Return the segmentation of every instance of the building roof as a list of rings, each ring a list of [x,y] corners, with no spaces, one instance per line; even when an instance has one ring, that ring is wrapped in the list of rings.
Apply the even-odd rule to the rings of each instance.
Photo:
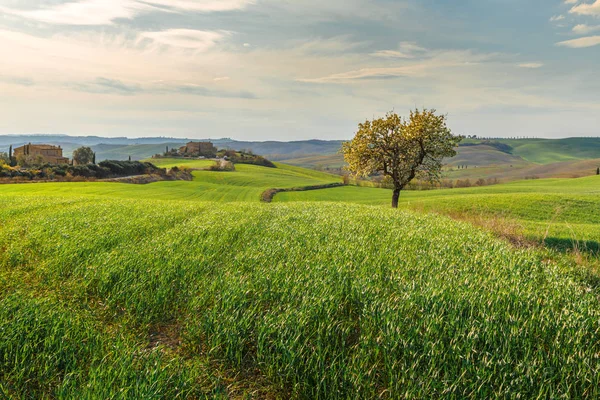
[[[47,150],[62,149],[60,148],[62,147],[58,146],[43,144],[27,144],[16,148],[14,150],[23,148],[27,146],[32,146],[30,147],[38,149],[43,150]]]

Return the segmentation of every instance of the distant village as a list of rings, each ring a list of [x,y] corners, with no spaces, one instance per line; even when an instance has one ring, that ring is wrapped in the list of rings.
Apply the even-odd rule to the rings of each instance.
[[[119,177],[150,176],[158,177],[162,180],[184,179],[189,180],[192,176],[177,168],[167,169],[157,167],[154,163],[139,161],[132,161],[130,156],[128,161],[107,160],[96,163],[96,155],[90,147],[83,146],[75,150],[71,159],[64,156],[62,147],[58,145],[29,143],[15,148],[10,146],[8,153],[0,153],[0,183],[9,183],[22,181],[43,180],[80,180],[111,179]],[[212,142],[191,142],[178,148],[166,148],[164,154],[157,154],[152,158],[190,158],[214,160],[214,165],[207,168],[212,171],[235,171],[235,164],[250,164],[273,168],[277,167],[270,161],[249,151],[239,151],[228,149],[217,149]]]
[[[17,164],[21,160],[28,158],[39,160],[43,163],[59,165],[62,164],[70,164],[70,159],[63,156],[63,149],[59,146],[44,144],[33,144],[29,143],[20,147],[15,148],[11,155],[9,152],[9,158],[13,158]]]
[[[95,162],[92,151],[89,158],[85,158],[82,163],[76,156],[71,159],[63,155],[63,149],[59,146],[48,144],[34,144],[30,143],[19,147],[13,148],[11,147],[8,154],[8,158],[11,164],[26,167],[32,164],[41,165],[45,164],[56,165],[61,165],[65,164],[72,165],[80,165]],[[171,149],[167,148],[164,156],[171,157],[187,157],[216,158],[219,150],[210,142],[195,142],[191,141],[178,149]],[[90,149],[84,147],[82,149]]]

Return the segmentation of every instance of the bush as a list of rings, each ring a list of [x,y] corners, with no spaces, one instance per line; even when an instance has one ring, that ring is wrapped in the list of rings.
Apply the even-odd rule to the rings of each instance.
[[[214,165],[210,166],[209,169],[211,171],[222,171],[220,172],[229,171],[235,171],[235,167],[233,163],[229,161],[223,160],[217,160]]]
[[[109,160],[98,163],[100,167],[105,168],[109,171],[109,175],[118,176],[123,176],[147,174],[164,174],[166,171],[157,167],[151,163],[135,161],[122,161]]]

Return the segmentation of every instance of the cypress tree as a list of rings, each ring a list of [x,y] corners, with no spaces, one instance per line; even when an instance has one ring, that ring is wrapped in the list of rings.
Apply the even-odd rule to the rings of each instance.
[[[93,154],[92,163],[95,164],[96,164],[96,153],[94,152]]]

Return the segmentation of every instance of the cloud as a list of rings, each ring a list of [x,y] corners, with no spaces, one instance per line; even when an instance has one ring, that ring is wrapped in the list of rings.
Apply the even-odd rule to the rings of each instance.
[[[413,56],[412,55],[395,50],[380,50],[370,54],[375,57],[386,58],[413,58]]]
[[[80,91],[91,93],[104,94],[133,95],[142,91],[142,88],[136,84],[126,84],[119,80],[115,79],[110,79],[102,77],[98,77],[93,82],[85,83],[72,83],[65,85],[69,88]]]
[[[564,0],[564,3],[567,4],[575,4],[580,0]]]
[[[523,63],[516,65],[521,68],[536,69],[543,67],[545,65],[542,63]]]
[[[565,16],[563,15],[558,15],[556,16],[552,16],[549,21],[551,22],[555,22],[560,21],[565,19]]]
[[[574,33],[581,34],[585,35],[596,31],[600,31],[600,25],[592,26],[585,24],[580,24],[575,26],[572,30]]]
[[[0,81],[1,83],[12,84],[22,86],[32,86],[36,83],[30,78],[18,76],[14,76],[0,75]]]
[[[88,26],[113,24],[116,19],[132,19],[139,14],[154,11],[179,12],[188,11],[206,13],[238,10],[244,8],[248,5],[254,4],[254,0],[79,0],[31,10],[22,10],[0,6],[0,12],[44,23],[63,25],[77,25]]]
[[[175,93],[198,96],[207,97],[231,98],[250,99],[257,99],[257,96],[255,94],[248,91],[232,91],[216,90],[212,89],[202,86],[194,84],[187,84],[183,85],[164,88],[167,93]]]
[[[218,12],[238,10],[242,9],[249,5],[255,4],[255,0],[145,0],[145,2],[158,6],[162,6],[174,9],[181,10],[204,12]]]
[[[205,51],[213,47],[226,36],[229,35],[229,32],[223,31],[218,32],[212,31],[203,31],[187,29],[170,29],[170,30],[155,32],[146,32],[140,33],[139,37],[142,39],[148,39],[158,45],[184,49],[191,49],[199,51]]]
[[[585,37],[564,41],[557,43],[558,46],[561,46],[573,48],[583,48],[592,47],[600,44],[600,36],[591,36]]]
[[[396,58],[414,58],[420,55],[427,53],[428,49],[424,48],[413,42],[401,42],[398,47],[398,50],[382,50],[371,53],[372,56],[382,58],[387,58],[391,59]]]
[[[569,12],[574,14],[596,16],[600,17],[600,0],[596,0],[595,2],[590,4],[586,3],[581,4],[573,7]]]
[[[416,59],[408,59],[402,60],[402,64],[394,66],[378,66],[362,68],[345,72],[332,74],[315,78],[307,78],[297,79],[301,82],[314,83],[349,83],[353,81],[368,79],[385,79],[405,77],[426,77],[431,75],[435,75],[435,71],[444,70],[455,68],[464,68],[473,66],[493,59],[500,55],[496,53],[473,53],[472,51],[454,50],[445,50],[429,51],[415,45],[415,49],[423,53]]]
[[[5,8],[0,8],[2,12],[41,22],[53,24],[74,25],[104,25],[111,24],[114,20],[122,18],[127,19],[133,18],[137,13],[143,9],[148,9],[148,5],[134,1],[122,0],[84,0],[82,1],[65,3],[56,5],[51,7],[25,11]]]

